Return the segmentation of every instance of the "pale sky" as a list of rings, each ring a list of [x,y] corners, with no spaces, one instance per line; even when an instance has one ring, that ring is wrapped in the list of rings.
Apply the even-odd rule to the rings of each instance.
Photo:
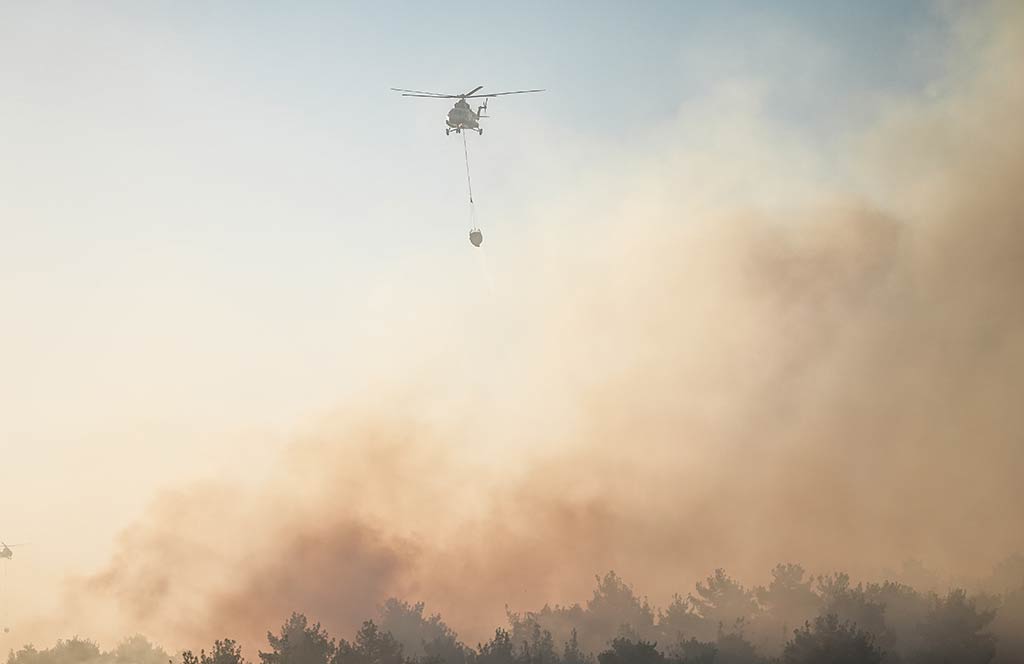
[[[93,568],[108,554],[115,534],[142,511],[156,490],[193,478],[228,474],[256,479],[284,443],[399,359],[378,352],[399,327],[419,324],[426,309],[466,320],[489,291],[469,243],[461,143],[443,134],[444,101],[399,98],[389,86],[456,92],[483,85],[485,91],[540,87],[547,93],[494,100],[483,137],[469,137],[478,207],[493,277],[527,254],[542,221],[530,214],[576,182],[577,171],[606,154],[605,172],[629,177],[629,157],[656,143],[665,125],[729,81],[762,88],[761,119],[829,161],[827,147],[867,122],[880,99],[934,94],[943,70],[948,23],[928,2],[763,2],[383,3],[17,2],[0,2],[0,446],[0,539],[31,543],[18,552],[14,588]]]

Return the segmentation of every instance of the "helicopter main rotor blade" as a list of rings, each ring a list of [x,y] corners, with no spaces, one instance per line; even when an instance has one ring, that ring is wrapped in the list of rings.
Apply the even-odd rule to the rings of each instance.
[[[533,89],[529,90],[524,90],[495,93],[476,95],[469,95],[464,98],[478,98],[493,97],[517,94],[532,93],[542,92],[546,89]]]
[[[436,97],[443,98],[458,98],[460,95],[451,95],[443,93],[439,93],[406,89],[390,88],[393,91],[405,93],[414,93],[415,95]],[[402,96],[414,96],[410,94]]]
[[[469,97],[473,95],[480,90],[484,86],[480,85],[482,86],[477,86],[477,87],[461,96],[461,98],[465,98]]]

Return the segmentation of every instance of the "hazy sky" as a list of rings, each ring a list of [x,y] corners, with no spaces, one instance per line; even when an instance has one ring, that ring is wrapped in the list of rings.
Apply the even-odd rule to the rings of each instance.
[[[629,179],[646,149],[693,106],[755,90],[757,120],[808,154],[818,178],[842,182],[830,148],[866,125],[890,98],[926,98],[941,92],[951,13],[924,2],[804,2],[359,3],[179,2],[0,2],[0,442],[0,538],[32,543],[18,553],[15,586],[92,568],[109,554],[115,534],[145,508],[155,491],[189,478],[223,475],[259,477],[291,436],[401,362],[386,347],[406,326],[431,325],[439,311],[469,322],[505,272],[517,272],[554,217],[534,215],[597,163],[606,177]],[[483,137],[469,136],[487,264],[470,248],[460,139],[443,135],[444,101],[399,98],[389,86],[457,92],[481,85],[488,91],[541,86],[546,94],[494,100]]]

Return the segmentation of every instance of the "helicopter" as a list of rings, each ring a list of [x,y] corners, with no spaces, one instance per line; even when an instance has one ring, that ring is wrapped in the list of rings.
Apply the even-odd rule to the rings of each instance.
[[[21,546],[21,544],[16,544],[8,545],[0,540],[0,559],[4,559],[11,560],[13,557],[13,552],[12,548],[15,547]]]
[[[537,89],[513,91],[485,94],[477,94],[484,86],[478,86],[465,94],[449,94],[403,89],[391,88],[392,91],[400,92],[405,97],[416,97],[442,99],[458,99],[447,115],[445,132],[447,136],[453,131],[460,134],[464,130],[476,131],[481,136],[483,128],[479,126],[479,119],[489,117],[483,114],[487,109],[487,102],[489,98],[508,95],[543,92],[543,89]],[[484,99],[483,104],[474,112],[466,99]]]

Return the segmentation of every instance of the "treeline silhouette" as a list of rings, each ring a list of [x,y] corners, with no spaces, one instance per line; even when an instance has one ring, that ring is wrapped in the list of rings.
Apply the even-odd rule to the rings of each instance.
[[[971,595],[959,588],[946,591],[918,590],[904,582],[854,583],[843,573],[812,577],[798,564],[781,564],[773,568],[769,584],[748,589],[720,569],[696,584],[693,593],[675,596],[665,609],[655,609],[612,571],[598,579],[593,595],[585,604],[546,606],[537,612],[507,613],[508,625],[497,628],[490,639],[473,647],[465,644],[438,614],[425,614],[425,604],[388,599],[373,618],[364,622],[352,641],[332,638],[319,623],[311,623],[303,614],[293,613],[276,633],[267,633],[267,647],[258,651],[259,664],[772,664],[1004,664],[1024,662],[1024,556],[1014,556],[1002,563]],[[171,657],[139,635],[104,653],[91,641],[75,638],[40,652],[30,645],[9,654],[7,664],[167,664]],[[248,664],[237,642],[225,638],[198,652],[184,651],[175,658],[181,664]]]

